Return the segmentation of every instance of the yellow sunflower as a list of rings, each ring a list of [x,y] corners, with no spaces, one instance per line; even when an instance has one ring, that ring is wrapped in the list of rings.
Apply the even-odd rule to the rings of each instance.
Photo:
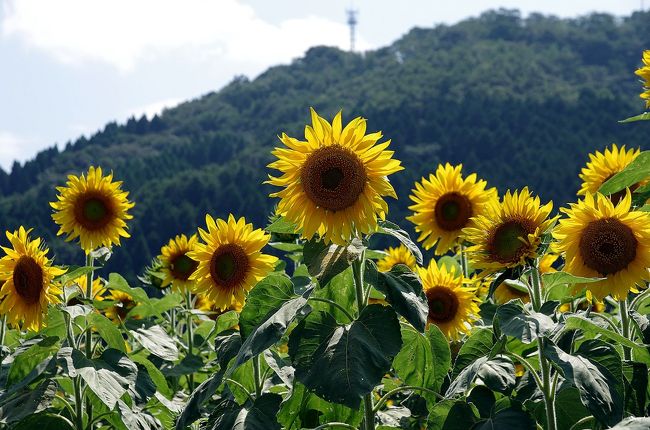
[[[103,299],[110,301],[114,301],[114,304],[104,310],[105,316],[116,322],[124,321],[129,313],[137,304],[134,299],[130,294],[121,291],[113,290],[109,290],[109,294]],[[137,317],[130,317],[134,319],[140,319],[136,316]]]
[[[529,293],[520,290],[504,282],[495,289],[493,294],[495,303],[500,305],[508,302],[512,300],[520,299],[524,303],[530,302]]]
[[[539,265],[539,270],[541,274],[554,272],[558,271],[552,266],[559,257],[559,254],[548,253],[540,258]]]
[[[393,151],[386,150],[391,140],[377,144],[382,137],[381,131],[366,135],[366,120],[358,116],[343,128],[340,111],[334,118],[331,124],[311,109],[312,125],[305,128],[305,142],[282,134],[280,139],[287,148],[277,148],[272,152],[278,159],[267,166],[282,172],[280,177],[269,176],[267,183],[284,188],[270,196],[281,198],[276,211],[298,226],[304,238],[310,239],[317,233],[328,243],[345,245],[356,232],[366,234],[377,229],[377,218],[385,219],[388,208],[383,196],[397,197],[387,177],[391,174],[403,169],[399,160],[392,159]]]
[[[102,176],[102,168],[90,167],[87,176],[68,176],[66,187],[57,187],[57,201],[49,203],[55,211],[52,216],[54,220],[60,227],[58,235],[66,234],[69,241],[79,238],[81,246],[87,253],[94,249],[104,246],[110,247],[114,244],[119,245],[121,237],[131,237],[127,231],[126,221],[133,217],[127,212],[135,205],[127,199],[129,193],[121,190],[121,181],[113,182],[113,175]]]
[[[81,294],[69,300],[68,301],[68,305],[74,305],[83,303],[77,298],[81,297],[85,297],[87,290],[87,276],[83,275],[73,280],[70,284],[75,284],[80,288]],[[106,290],[100,278],[98,277],[93,279],[91,292],[93,300],[104,301],[103,294]]]
[[[476,295],[475,289],[463,286],[463,284],[470,281],[452,269],[449,272],[445,266],[439,267],[433,259],[427,268],[418,268],[418,272],[422,282],[424,292],[427,298],[429,311],[428,316],[428,324],[435,324],[450,340],[458,340],[464,333],[468,333],[473,323],[479,319],[479,306],[480,300]]]
[[[403,264],[407,266],[412,270],[415,270],[417,266],[415,258],[408,248],[401,243],[397,248],[390,247],[385,250],[386,256],[377,261],[378,270],[382,272],[389,272],[396,264]]]
[[[537,258],[537,249],[541,241],[542,234],[547,231],[557,218],[547,219],[552,209],[552,201],[542,207],[539,197],[533,197],[525,186],[521,191],[516,191],[511,194],[509,190],[500,203],[496,201],[491,202],[487,212],[474,218],[474,225],[463,230],[467,240],[474,244],[466,250],[475,268],[483,269],[482,275],[489,274],[501,269],[514,267],[524,264],[527,259]]]
[[[174,289],[179,292],[185,292],[189,290],[191,286],[190,275],[198,268],[198,263],[187,255],[193,250],[198,242],[197,235],[192,235],[189,239],[184,235],[179,235],[169,241],[169,243],[161,248],[161,255],[159,259],[161,263],[161,272],[165,275],[160,288],[164,288],[171,284]]]
[[[497,198],[496,188],[486,189],[487,183],[483,180],[477,180],[476,174],[471,174],[464,179],[461,173],[462,165],[452,166],[448,163],[444,165],[439,165],[435,173],[430,175],[428,179],[422,178],[421,183],[416,183],[410,198],[415,204],[409,207],[415,214],[406,218],[416,225],[415,230],[420,234],[418,241],[423,242],[423,247],[428,250],[437,244],[435,252],[438,256],[443,254],[464,238],[463,229],[471,225],[472,217],[484,214],[489,202]]]
[[[583,200],[570,205],[570,209],[561,209],[568,216],[560,220],[553,234],[557,241],[555,248],[566,253],[564,270],[575,275],[585,277],[601,277],[606,279],[576,287],[585,288],[595,297],[600,300],[609,294],[616,299],[625,299],[630,291],[636,291],[635,285],[643,285],[644,281],[650,278],[650,212],[631,211],[631,193],[627,189],[625,197],[615,206],[611,201],[600,194],[594,196],[587,194]]]
[[[0,259],[0,280],[2,284],[0,291],[0,314],[7,316],[7,320],[12,326],[32,330],[39,330],[43,325],[43,317],[47,312],[48,304],[60,302],[61,289],[52,283],[53,278],[64,274],[65,270],[51,266],[52,261],[46,256],[49,250],[42,244],[40,237],[33,240],[29,238],[30,231],[21,226],[18,231],[5,233],[12,247],[2,247],[6,255]]]
[[[591,308],[592,312],[601,313],[605,312],[606,307],[604,303],[600,301],[594,300]],[[562,313],[566,313],[571,311],[571,303],[564,303],[558,307],[558,311]],[[586,311],[589,305],[589,300],[583,300],[578,303],[577,310]]]
[[[640,148],[626,150],[625,145],[619,148],[616,144],[612,144],[612,148],[606,148],[603,154],[599,151],[589,155],[590,160],[582,170],[579,176],[583,182],[580,189],[577,194],[580,195],[595,194],[605,182],[613,176],[626,168],[640,153]],[[610,198],[615,204],[625,195],[625,189],[611,195]],[[633,191],[644,182],[633,185],[629,188]]]
[[[241,303],[235,301],[232,305],[225,309],[221,309],[212,301],[204,295],[198,295],[195,302],[194,307],[199,310],[205,313],[210,319],[215,320],[221,315],[229,311],[233,310],[239,313],[243,307]]]
[[[643,61],[644,66],[638,69],[635,74],[639,76],[643,79],[643,93],[641,93],[640,97],[645,100],[646,105],[646,109],[650,108],[650,50],[645,50],[643,53],[642,63]]]
[[[207,231],[199,228],[199,233],[205,244],[199,243],[195,246],[195,250],[189,253],[189,257],[198,262],[199,266],[189,278],[195,282],[191,287],[197,295],[204,295],[222,310],[232,306],[236,303],[243,303],[245,299],[245,294],[259,281],[269,274],[273,269],[277,261],[276,257],[261,253],[261,249],[268,243],[270,236],[260,229],[254,230],[252,224],[247,224],[243,217],[236,220],[232,214],[228,218],[227,222],[221,219],[214,220],[210,215],[206,215]]]

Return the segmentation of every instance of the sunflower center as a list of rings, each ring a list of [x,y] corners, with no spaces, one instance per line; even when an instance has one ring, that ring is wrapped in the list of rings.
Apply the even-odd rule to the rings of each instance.
[[[528,234],[533,233],[534,229],[531,222],[524,219],[518,220],[509,220],[497,227],[488,241],[488,251],[493,260],[503,263],[515,263],[527,252],[530,246],[527,241]]]
[[[585,265],[603,275],[607,275],[615,273],[626,268],[631,262],[635,260],[638,242],[632,230],[626,225],[614,218],[606,218],[590,222],[583,230],[579,244],[579,250]]]
[[[41,291],[43,290],[43,271],[41,267],[32,257],[26,256],[21,256],[14,267],[13,274],[13,282],[17,293],[27,304],[32,305],[36,303],[40,300]]]
[[[96,195],[89,195],[91,196],[82,197],[79,202],[75,205],[74,212],[76,221],[88,230],[98,230],[103,228],[111,221],[113,214],[110,203],[104,196]]]
[[[126,298],[124,298],[119,301],[119,304],[116,304],[115,308],[117,314],[120,319],[121,320],[125,320],[130,310],[135,306],[135,302],[133,300]]]
[[[185,254],[181,254],[172,260],[170,266],[170,270],[173,276],[177,279],[187,280],[190,276],[196,269],[198,267],[198,263]]]
[[[455,318],[459,307],[459,302],[457,296],[449,288],[439,286],[426,290],[426,295],[429,309],[428,314],[428,320],[436,324],[450,322]]]
[[[331,211],[339,211],[354,205],[365,188],[367,176],[363,163],[353,152],[336,145],[332,145],[315,150],[306,160],[301,170],[301,181],[304,191],[308,198],[318,206]]]
[[[435,216],[436,222],[443,230],[450,231],[458,230],[464,228],[472,215],[472,207],[468,197],[456,192],[451,192],[440,197],[436,203],[435,208]]]
[[[242,283],[245,279],[249,271],[250,265],[248,257],[242,247],[236,244],[225,244],[216,249],[212,257],[210,268],[211,275],[214,281],[219,285],[229,288],[234,287]]]

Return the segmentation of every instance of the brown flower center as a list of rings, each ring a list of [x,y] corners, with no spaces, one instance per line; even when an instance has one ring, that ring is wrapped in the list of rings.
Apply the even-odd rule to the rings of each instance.
[[[583,230],[579,244],[580,254],[586,266],[605,276],[623,270],[635,259],[638,242],[631,228],[614,218],[606,218],[590,222]]]
[[[535,231],[533,224],[528,219],[512,219],[503,223],[497,227],[489,238],[487,244],[487,250],[492,260],[502,263],[515,263],[530,250],[530,245],[527,240],[527,236]]]
[[[131,299],[127,298],[121,298],[119,302],[114,305],[116,313],[121,320],[125,320],[130,310],[135,306],[135,302]]]
[[[195,271],[198,266],[198,262],[192,259],[186,254],[180,254],[171,260],[170,271],[174,278],[178,279],[185,280],[189,279],[190,275]]]
[[[339,146],[334,145],[321,148],[313,152],[307,159],[302,167],[300,177],[304,191],[310,200],[318,206],[331,211],[339,211],[347,208],[355,204],[364,189],[367,177],[363,163],[354,153]]]
[[[460,230],[466,226],[472,215],[472,208],[471,203],[467,197],[457,192],[451,192],[440,197],[436,203],[435,208],[435,216],[436,222],[443,230],[450,231]]]
[[[13,282],[17,293],[29,306],[39,302],[44,281],[43,276],[43,271],[41,267],[32,257],[26,256],[21,256],[14,267],[13,274]]]
[[[248,257],[242,247],[236,244],[226,244],[219,247],[213,254],[210,266],[210,272],[213,279],[218,285],[230,289],[239,285],[244,281],[249,271],[250,265]]]
[[[440,286],[436,286],[426,291],[425,294],[427,298],[429,311],[428,312],[428,320],[433,323],[444,323],[452,321],[455,317],[459,307],[459,302],[457,296],[448,288]]]
[[[74,207],[74,212],[75,220],[87,230],[99,230],[105,227],[113,219],[114,213],[111,202],[104,195],[98,194],[89,194],[80,198],[76,203]]]

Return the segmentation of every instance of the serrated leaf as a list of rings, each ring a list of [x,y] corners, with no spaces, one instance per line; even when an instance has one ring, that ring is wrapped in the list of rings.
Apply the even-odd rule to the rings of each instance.
[[[155,325],[147,328],[141,327],[135,330],[130,330],[129,333],[148,351],[152,354],[167,361],[177,361],[179,354],[179,352],[175,342],[160,325]]]
[[[520,302],[516,301],[512,301],[498,307],[496,314],[499,320],[499,326],[502,332],[509,336],[515,337],[526,344],[536,341],[539,336],[544,336],[552,331],[556,325],[549,316],[524,308]]]
[[[300,322],[290,335],[289,344],[289,353],[296,370],[295,377],[306,386],[324,399],[354,408],[358,408],[362,396],[372,391],[380,382],[385,373],[390,369],[393,358],[399,351],[402,343],[399,323],[395,312],[390,308],[379,305],[368,305],[361,313],[358,320],[346,325],[339,325],[331,315],[323,312],[314,312]]]
[[[587,335],[595,336],[598,335],[608,338],[622,345],[632,349],[643,348],[643,345],[640,345],[606,328],[599,326],[592,321],[582,316],[577,315],[573,315],[566,318],[565,325],[566,330],[576,330],[574,329],[582,330]]]

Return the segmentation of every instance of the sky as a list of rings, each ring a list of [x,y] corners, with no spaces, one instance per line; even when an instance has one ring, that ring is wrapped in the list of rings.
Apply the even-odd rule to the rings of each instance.
[[[436,0],[331,0],[326,2],[310,0],[0,0],[0,167],[8,171],[15,160],[23,162],[34,157],[38,151],[56,144],[61,148],[82,135],[89,136],[111,121],[123,123],[132,115],[151,117],[165,108],[219,89],[239,74],[253,78],[272,65],[289,63],[312,46],[325,45],[349,49],[349,30],[346,24],[346,9],[358,10],[357,50],[369,50],[388,45],[415,26],[428,27],[443,23],[452,24],[490,9],[504,8],[519,9],[524,16],[534,11],[570,18],[596,11],[623,16],[641,8],[644,0],[457,0],[453,2]]]

